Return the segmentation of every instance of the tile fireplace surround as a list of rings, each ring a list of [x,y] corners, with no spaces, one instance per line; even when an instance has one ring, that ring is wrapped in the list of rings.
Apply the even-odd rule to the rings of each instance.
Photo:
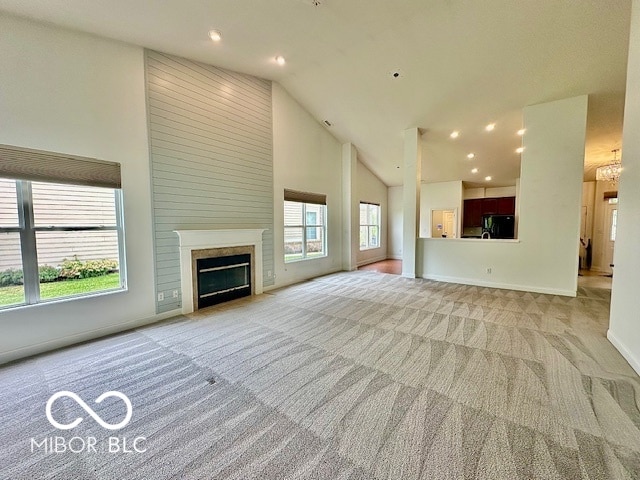
[[[192,313],[197,307],[197,301],[194,301],[194,270],[195,258],[203,258],[201,251],[211,250],[211,256],[219,256],[229,249],[236,247],[253,247],[254,254],[252,260],[252,277],[253,283],[252,294],[262,294],[263,287],[262,235],[265,229],[216,229],[212,230],[175,230],[179,237],[181,277],[182,305],[182,314]]]

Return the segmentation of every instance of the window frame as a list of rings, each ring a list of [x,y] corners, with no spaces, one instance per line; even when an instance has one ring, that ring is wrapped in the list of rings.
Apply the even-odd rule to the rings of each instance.
[[[286,251],[283,256],[285,264],[328,257],[327,230],[327,204],[305,202],[294,200],[285,200],[283,206],[283,212],[287,202],[296,203],[302,205],[302,225],[290,225],[283,221],[283,232],[285,237],[283,243],[283,248],[286,244],[286,228],[296,228],[302,230],[302,249],[301,258],[287,259]],[[317,255],[309,256],[309,252],[307,252],[307,242],[308,228],[322,228],[322,255]],[[307,205],[317,206],[321,207],[321,224],[317,223],[318,219],[316,217],[316,224],[311,225],[307,223]]]
[[[381,248],[380,234],[381,230],[381,216],[382,212],[381,205],[371,202],[359,201],[359,215],[363,205],[366,206],[366,216],[365,214],[366,223],[359,222],[359,235],[360,231],[363,227],[367,229],[367,233],[366,237],[367,241],[364,247],[360,245],[360,237],[359,240],[359,251],[363,251]],[[370,207],[376,207],[378,212],[377,216],[378,222],[377,224],[373,224],[369,223],[370,213],[369,211]],[[378,228],[377,245],[370,245],[370,237],[371,239],[370,230],[372,226]],[[359,216],[360,221],[361,216]]]
[[[122,189],[113,187],[114,197],[116,225],[112,226],[97,225],[91,226],[73,226],[69,225],[51,226],[35,226],[34,215],[34,207],[31,180],[9,179],[15,181],[16,187],[16,198],[18,218],[18,227],[0,227],[0,233],[18,233],[20,237],[25,301],[22,303],[0,306],[0,311],[9,309],[87,297],[113,292],[119,292],[127,289],[126,260],[124,240],[124,222]],[[40,285],[36,237],[36,232],[57,232],[103,231],[117,231],[118,246],[120,286],[113,288],[60,297],[44,299],[40,298]]]

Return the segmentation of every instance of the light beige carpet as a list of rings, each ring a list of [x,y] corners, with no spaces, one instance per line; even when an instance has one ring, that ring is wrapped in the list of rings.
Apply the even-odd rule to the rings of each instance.
[[[581,288],[577,299],[434,282],[359,271],[328,276],[251,299],[241,300],[167,322],[0,368],[1,478],[88,478],[333,479],[640,479],[640,383],[638,377],[606,339],[609,291]],[[140,454],[49,454],[29,452],[29,437],[51,435],[96,435],[100,440],[110,435],[89,418],[69,433],[55,430],[44,417],[44,404],[54,391],[71,389],[87,401],[110,389],[125,392],[134,403],[132,422],[116,434],[123,436],[145,435],[147,451]],[[73,401],[56,403],[55,416],[71,420],[84,413]],[[95,411],[115,422],[123,415],[117,401]]]

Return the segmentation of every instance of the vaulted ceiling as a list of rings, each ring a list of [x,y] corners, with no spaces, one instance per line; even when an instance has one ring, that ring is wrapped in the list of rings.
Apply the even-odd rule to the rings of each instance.
[[[155,49],[280,82],[318,121],[328,120],[332,126],[327,128],[341,141],[356,145],[360,159],[389,186],[402,184],[403,130],[419,126],[424,133],[423,180],[430,181],[462,180],[481,184],[485,175],[492,175],[491,185],[509,185],[519,176],[519,155],[514,151],[523,141],[515,132],[522,127],[522,107],[582,94],[590,94],[585,171],[585,178],[593,178],[594,166],[612,159],[611,149],[621,147],[622,124],[631,1],[519,0],[177,0],[0,0],[0,11]],[[222,42],[213,43],[206,33],[215,28],[222,33]],[[277,55],[285,56],[286,64],[280,67],[273,59]],[[497,124],[491,133],[483,129],[488,123]],[[449,137],[453,130],[461,132],[456,140]],[[466,154],[473,152],[476,156],[470,161]]]

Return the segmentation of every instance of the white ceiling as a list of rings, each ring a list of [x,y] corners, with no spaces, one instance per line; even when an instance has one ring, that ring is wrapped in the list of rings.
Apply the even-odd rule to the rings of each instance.
[[[332,133],[343,142],[350,141],[357,147],[360,159],[389,186],[402,184],[403,130],[416,126],[424,130],[423,179],[429,181],[461,180],[485,184],[484,175],[492,175],[492,186],[513,184],[519,173],[519,156],[514,152],[522,140],[514,133],[521,127],[523,106],[590,93],[585,177],[592,178],[594,166],[612,159],[611,149],[621,147],[621,137],[631,0],[401,0],[321,0],[318,7],[310,0],[11,0],[0,0],[2,11],[143,46],[278,81],[318,120],[330,120]],[[222,32],[223,41],[213,45],[206,33],[214,27]],[[284,68],[274,64],[276,54],[288,59]],[[487,134],[483,129],[488,122],[496,122],[496,131]],[[457,140],[450,140],[449,133],[455,129],[462,132]],[[465,157],[471,150],[477,155],[472,162]],[[473,165],[480,169],[476,176],[470,172]]]

